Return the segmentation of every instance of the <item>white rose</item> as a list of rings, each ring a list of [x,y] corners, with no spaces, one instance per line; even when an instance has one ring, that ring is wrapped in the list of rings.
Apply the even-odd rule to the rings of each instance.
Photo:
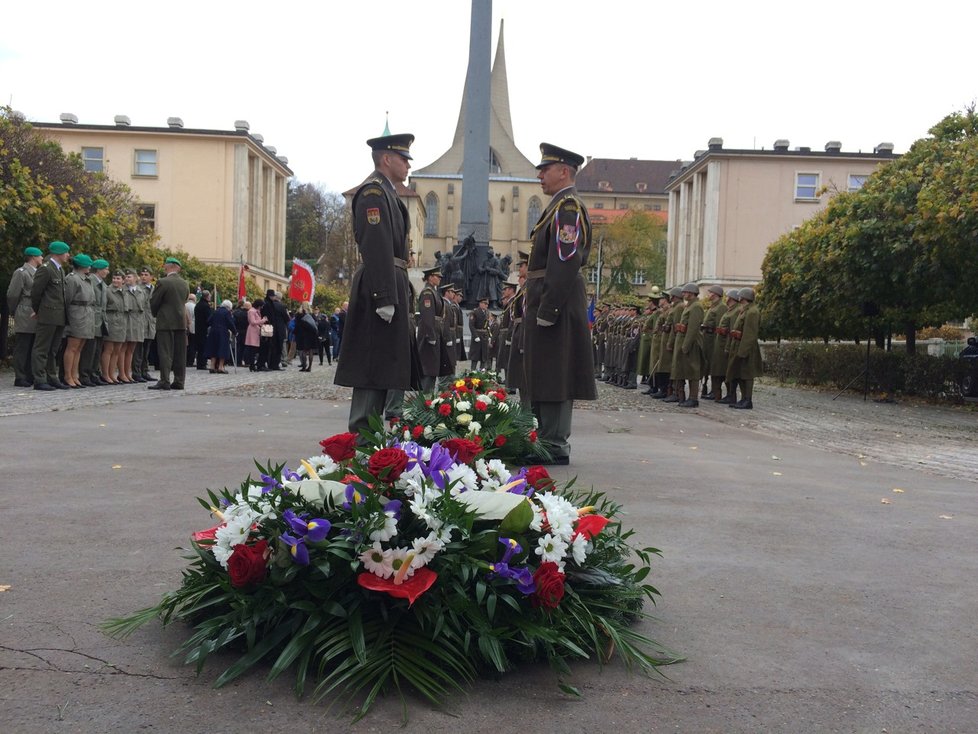
[[[469,425],[469,432],[473,435],[478,435],[481,430],[481,424],[475,421],[471,421]]]
[[[467,401],[459,401],[455,403],[455,408],[460,411],[466,411],[471,408],[471,404]]]
[[[458,424],[464,426],[469,424],[472,420],[472,415],[467,413],[463,413],[457,416],[456,420]]]

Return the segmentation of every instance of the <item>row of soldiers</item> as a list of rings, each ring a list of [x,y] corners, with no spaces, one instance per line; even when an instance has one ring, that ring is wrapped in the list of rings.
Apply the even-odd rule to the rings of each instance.
[[[698,284],[689,283],[664,292],[654,287],[642,315],[635,305],[603,305],[594,321],[593,338],[595,366],[598,379],[626,389],[637,389],[639,380],[648,386],[644,394],[686,408],[698,407],[702,380],[702,398],[740,409],[752,409],[753,382],[763,372],[759,343],[760,315],[752,288],[732,289],[726,292],[718,285],[708,286],[705,302],[700,300]]]

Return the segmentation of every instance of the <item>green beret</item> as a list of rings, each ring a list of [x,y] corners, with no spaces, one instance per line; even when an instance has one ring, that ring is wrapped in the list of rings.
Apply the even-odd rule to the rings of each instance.
[[[32,246],[25,248],[23,254],[27,257],[39,257],[43,256],[42,250],[36,247]]]
[[[51,254],[60,255],[68,253],[71,247],[62,241],[52,241],[48,247],[48,252]]]
[[[107,269],[110,267],[109,262],[104,259],[99,258],[92,263],[92,267],[97,270],[102,269]]]
[[[166,257],[165,262],[167,264],[174,264],[178,266],[182,267],[181,261],[175,257]]]
[[[88,268],[92,267],[93,262],[90,256],[83,254],[79,254],[74,256],[72,260],[75,266],[81,268]]]

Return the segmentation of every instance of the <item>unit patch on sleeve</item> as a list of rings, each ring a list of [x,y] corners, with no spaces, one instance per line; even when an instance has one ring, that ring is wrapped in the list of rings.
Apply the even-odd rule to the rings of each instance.
[[[366,211],[367,222],[372,225],[376,225],[380,223],[380,208],[368,208]]]

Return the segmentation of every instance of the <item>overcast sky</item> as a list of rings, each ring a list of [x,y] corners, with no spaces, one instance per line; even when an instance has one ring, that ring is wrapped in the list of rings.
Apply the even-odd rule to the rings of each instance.
[[[715,135],[729,148],[769,148],[777,137],[820,151],[827,140],[841,140],[844,151],[871,151],[878,142],[892,142],[900,153],[944,116],[978,99],[974,35],[978,6],[947,0],[913,3],[823,0],[816,3],[592,0],[494,0],[493,55],[501,19],[505,19],[505,45],[515,143],[535,164],[541,139],[599,158],[689,159]],[[180,0],[152,4],[103,0],[6,4],[0,26],[0,101],[36,121],[57,121],[61,112],[74,112],[82,123],[111,124],[115,114],[127,114],[134,125],[165,126],[167,116],[182,116],[186,127],[231,130],[236,119],[244,119],[288,160],[297,177],[339,192],[358,183],[372,169],[364,139],[381,134],[389,110],[391,131],[415,133],[414,166],[426,166],[448,148],[455,128],[467,62],[470,0],[373,0],[369,3],[319,1],[217,3]]]

